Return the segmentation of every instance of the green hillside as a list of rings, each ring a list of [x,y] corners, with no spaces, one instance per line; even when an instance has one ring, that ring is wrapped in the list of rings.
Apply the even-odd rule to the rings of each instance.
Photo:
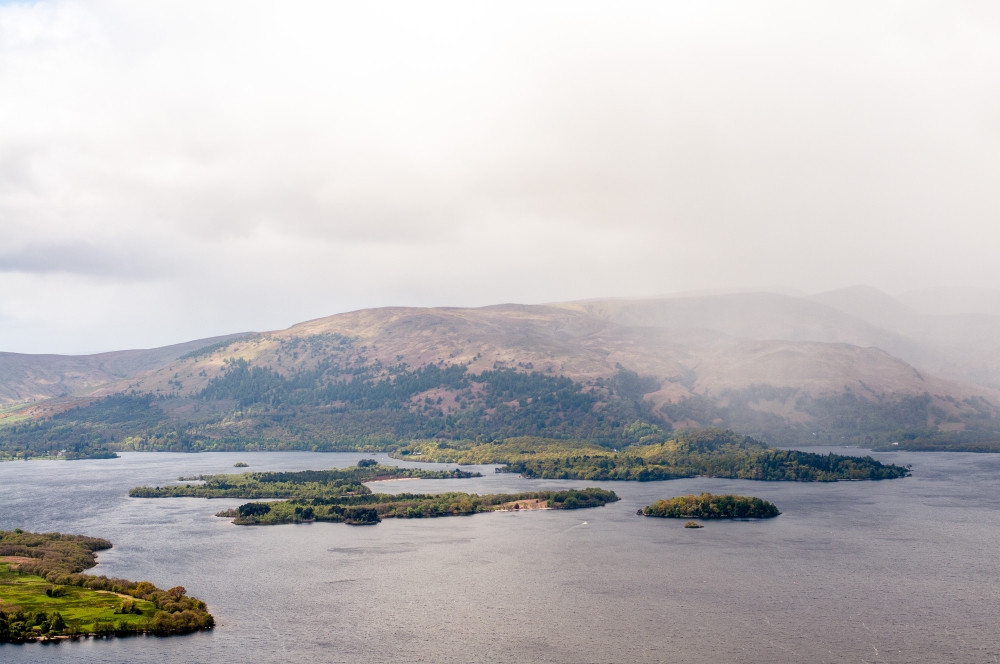
[[[660,386],[656,379],[619,367],[611,377],[582,381],[525,368],[495,368],[474,373],[464,364],[430,364],[413,369],[404,362],[390,367],[347,360],[329,352],[310,364],[284,372],[240,358],[227,358],[221,371],[196,392],[159,394],[130,392],[110,395],[42,419],[10,418],[0,428],[0,454],[9,458],[52,456],[71,458],[101,456],[124,450],[212,451],[217,450],[344,450],[393,451],[417,441],[436,441],[439,450],[459,442],[488,442],[529,436],[613,449],[638,444],[673,429],[673,421],[709,427],[717,422],[777,443],[845,443],[873,445],[941,436],[926,424],[936,408],[929,397],[901,396],[872,401],[846,394],[809,399],[766,387],[725,391],[720,399],[691,397],[657,406],[645,397]],[[988,447],[996,440],[990,404],[970,403],[967,410],[981,413],[978,430],[974,416],[967,416],[962,440]],[[800,409],[816,412],[811,425],[793,424],[754,408],[756,402],[797,398]],[[635,422],[647,422],[651,432],[635,431]]]

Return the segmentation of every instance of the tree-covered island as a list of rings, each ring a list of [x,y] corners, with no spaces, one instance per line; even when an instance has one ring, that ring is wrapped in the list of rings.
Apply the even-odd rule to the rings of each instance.
[[[111,548],[111,543],[105,539],[56,533],[32,533],[16,529],[12,531],[0,531],[0,643],[11,642],[16,643],[57,638],[76,638],[89,635],[104,636],[146,633],[161,635],[178,634],[212,628],[215,620],[201,600],[187,596],[184,588],[179,586],[164,591],[148,581],[133,581],[81,574],[83,570],[96,565],[95,552]]]
[[[287,472],[250,472],[230,474],[201,475],[189,478],[179,478],[189,483],[154,487],[138,487],[130,489],[128,496],[146,498],[181,497],[268,499],[309,498],[326,499],[372,493],[363,483],[368,482],[398,479],[454,479],[480,477],[479,473],[460,470],[429,470],[378,465],[375,460],[363,459],[356,466],[336,469]]]
[[[659,501],[638,511],[640,515],[665,518],[734,519],[762,519],[776,517],[781,513],[774,504],[759,498],[729,494],[723,495],[714,495],[710,493],[703,493],[697,496],[692,494]]]
[[[635,422],[623,434],[623,449],[612,449],[590,442],[529,437],[512,438],[486,443],[452,443],[429,441],[413,443],[400,449],[395,457],[464,464],[505,464],[497,472],[515,472],[527,477],[555,479],[655,481],[697,476],[774,481],[821,481],[894,479],[908,476],[908,468],[879,462],[870,456],[855,457],[772,448],[754,438],[723,429],[706,429],[668,434],[650,423]]]
[[[220,512],[216,516],[231,517],[236,525],[272,525],[310,521],[342,522],[351,525],[370,525],[378,523],[384,518],[427,518],[469,515],[482,512],[548,509],[578,509],[601,506],[620,499],[614,492],[596,488],[556,491],[528,492],[513,494],[490,494],[482,495],[454,492],[439,494],[371,494],[359,496],[344,496],[338,499],[293,499],[288,501],[247,503],[237,508]]]
[[[132,497],[168,497],[187,496],[211,498],[285,499],[272,502],[250,502],[217,515],[232,518],[237,525],[268,525],[317,521],[341,522],[353,525],[376,524],[384,518],[423,518],[471,514],[487,511],[533,509],[575,509],[601,506],[620,499],[614,492],[595,488],[503,494],[480,495],[455,492],[439,494],[382,494],[374,492],[362,482],[404,478],[459,478],[479,475],[458,470],[438,471],[380,466],[369,460],[361,460],[357,467],[320,471],[254,473],[200,476],[201,484],[172,485],[165,487],[140,487],[129,490]]]

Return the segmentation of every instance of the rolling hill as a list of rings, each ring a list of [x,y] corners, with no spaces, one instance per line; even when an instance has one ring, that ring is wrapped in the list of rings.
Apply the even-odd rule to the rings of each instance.
[[[0,426],[0,446],[41,450],[286,448],[293,449],[380,448],[415,439],[488,440],[528,435],[589,440],[615,447],[627,426],[646,421],[665,430],[711,426],[726,427],[776,443],[845,443],[988,447],[1000,438],[998,378],[990,359],[1000,355],[990,331],[1000,327],[1000,317],[990,313],[925,313],[873,289],[858,288],[807,297],[757,293],[639,299],[609,299],[542,305],[505,304],[473,309],[388,307],[351,312],[308,321],[283,330],[192,342],[164,349],[75,357],[0,355],[7,426]]]
[[[24,404],[56,398],[67,398],[80,395],[114,382],[141,375],[165,365],[194,350],[229,339],[237,335],[227,335],[152,349],[130,350],[75,356],[49,354],[37,355],[0,352],[0,407],[15,404]]]

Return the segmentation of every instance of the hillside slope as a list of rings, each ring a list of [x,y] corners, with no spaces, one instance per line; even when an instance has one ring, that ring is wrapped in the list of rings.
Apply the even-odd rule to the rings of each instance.
[[[165,365],[194,350],[232,338],[238,335],[226,335],[152,349],[128,350],[77,356],[47,354],[39,355],[0,352],[0,406],[78,395],[113,382],[130,379]]]
[[[727,296],[594,301],[533,306],[511,304],[477,308],[385,308],[356,311],[308,321],[283,330],[189,344],[152,356],[131,359],[134,373],[128,373],[124,354],[104,385],[81,381],[81,401],[66,400],[45,416],[75,405],[86,406],[16,432],[55,450],[72,435],[84,446],[122,445],[136,449],[234,449],[244,446],[330,449],[422,438],[487,440],[525,435],[582,438],[613,446],[637,420],[666,429],[725,426],[774,442],[883,442],[944,437],[979,441],[998,439],[998,393],[988,386],[941,378],[894,355],[884,347],[903,349],[917,356],[927,348],[904,335],[866,320],[864,310],[853,313],[817,301],[764,294]]]
[[[811,299],[885,330],[892,330],[903,343],[874,344],[930,373],[1000,389],[1000,311],[997,304],[1000,300],[1000,293],[985,290],[947,289],[914,292],[895,299],[873,288],[855,287],[817,295]]]

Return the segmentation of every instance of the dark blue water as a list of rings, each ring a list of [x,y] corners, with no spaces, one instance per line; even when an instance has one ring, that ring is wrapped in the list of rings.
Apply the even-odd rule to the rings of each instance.
[[[95,573],[187,587],[188,593],[206,601],[219,622],[215,631],[187,636],[0,646],[1,662],[779,662],[1000,662],[1000,456],[947,453],[875,455],[884,461],[913,464],[914,477],[896,481],[808,484],[696,479],[648,483],[595,483],[618,492],[623,501],[593,510],[487,514],[427,520],[389,520],[371,528],[322,523],[269,527],[237,527],[212,514],[244,501],[127,498],[130,486],[170,483],[180,475],[234,471],[233,462],[247,460],[253,470],[291,470],[353,465],[363,455],[294,453],[126,454],[119,460],[0,463],[0,528],[84,533],[110,539],[116,547],[101,554]],[[776,502],[783,515],[763,522],[710,522],[701,530],[683,529],[681,522],[638,517],[635,510],[660,498],[706,490],[754,495]],[[594,485],[586,482],[527,480],[486,469],[483,479],[381,482],[376,490],[501,492]]]

